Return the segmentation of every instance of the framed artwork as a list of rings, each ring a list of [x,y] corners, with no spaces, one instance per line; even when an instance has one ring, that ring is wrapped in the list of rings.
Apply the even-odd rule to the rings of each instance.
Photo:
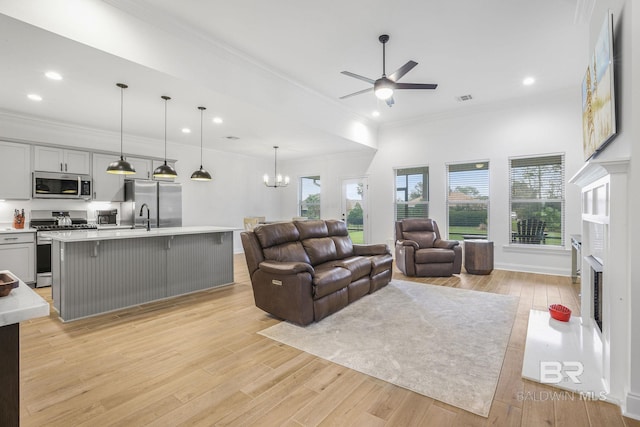
[[[616,121],[613,50],[613,15],[609,10],[599,33],[590,63],[587,68],[582,85],[583,148],[585,160],[595,156],[616,136]]]

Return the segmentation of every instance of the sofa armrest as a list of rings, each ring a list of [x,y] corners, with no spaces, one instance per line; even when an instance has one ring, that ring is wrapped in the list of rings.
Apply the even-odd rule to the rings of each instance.
[[[298,273],[304,272],[308,272],[313,275],[315,272],[311,265],[303,262],[286,262],[268,261],[264,261],[259,264],[259,269],[264,272],[267,273],[285,275],[294,275]]]
[[[375,255],[390,254],[390,250],[386,244],[369,244],[365,245],[361,244],[354,244],[353,247],[354,255],[367,256]]]
[[[417,242],[411,240],[407,240],[401,239],[396,241],[396,247],[401,246],[410,246],[417,250],[419,249],[419,246]]]
[[[456,240],[447,240],[437,239],[434,243],[434,247],[437,248],[449,249],[453,249],[454,247],[459,245],[459,242]]]

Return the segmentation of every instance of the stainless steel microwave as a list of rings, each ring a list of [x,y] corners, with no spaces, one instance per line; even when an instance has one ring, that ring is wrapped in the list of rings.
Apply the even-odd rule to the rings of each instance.
[[[89,175],[68,174],[62,173],[38,172],[33,172],[33,178],[32,197],[36,198],[75,199],[90,200],[92,193],[92,181]]]

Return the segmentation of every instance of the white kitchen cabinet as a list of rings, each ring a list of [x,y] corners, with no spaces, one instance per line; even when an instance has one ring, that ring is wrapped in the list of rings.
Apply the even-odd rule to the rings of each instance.
[[[0,233],[0,270],[9,270],[26,283],[34,283],[36,279],[35,251],[35,233],[31,232],[14,232],[10,233]]]
[[[84,151],[64,149],[54,147],[40,146],[34,146],[34,170],[39,171],[57,172],[81,174],[90,174],[90,153]]]
[[[0,169],[0,199],[30,199],[31,195],[30,150],[30,145],[13,143],[0,141],[0,159],[2,159],[3,165]]]
[[[139,158],[133,157],[127,157],[126,159],[133,167],[136,170],[136,174],[132,175],[127,175],[126,179],[150,179],[152,171],[152,163],[150,159]]]
[[[164,160],[153,160],[152,164],[153,170],[152,168],[152,172],[158,167],[164,164]],[[173,181],[176,179],[174,178],[154,178],[156,177],[152,178],[155,180],[162,181]],[[175,171],[175,162],[169,161],[167,161],[167,164],[174,168]]]
[[[93,199],[97,201],[102,201],[119,202],[124,201],[124,175],[111,174],[106,172],[108,165],[113,162],[119,160],[119,156],[114,154],[106,154],[94,153],[92,157],[93,185]]]

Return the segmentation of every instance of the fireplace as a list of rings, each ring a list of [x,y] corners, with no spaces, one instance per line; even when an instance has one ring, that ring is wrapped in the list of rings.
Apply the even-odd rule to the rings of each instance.
[[[629,250],[628,159],[596,159],[589,160],[569,181],[581,187],[582,199],[582,241],[581,320],[580,328],[583,333],[593,338],[593,346],[582,347],[584,357],[593,357],[597,366],[589,367],[589,371],[598,370],[599,379],[607,393],[606,400],[620,405],[624,413],[629,403],[636,405],[631,413],[639,413],[640,401],[628,388],[631,373],[629,356],[633,347],[630,338],[630,267]]]
[[[603,286],[603,264],[594,256],[590,255],[584,259],[590,265],[590,270],[592,298],[592,318],[602,334],[603,329],[603,297],[604,293]]]

